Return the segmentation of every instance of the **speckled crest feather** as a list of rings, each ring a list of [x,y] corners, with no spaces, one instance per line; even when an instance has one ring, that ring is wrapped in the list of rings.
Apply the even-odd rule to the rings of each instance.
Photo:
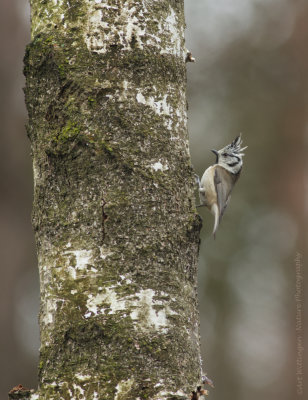
[[[244,156],[244,153],[242,153],[248,146],[241,148],[242,142],[241,133],[239,136],[235,138],[231,144],[229,144],[219,151],[220,152],[230,152],[239,156]]]

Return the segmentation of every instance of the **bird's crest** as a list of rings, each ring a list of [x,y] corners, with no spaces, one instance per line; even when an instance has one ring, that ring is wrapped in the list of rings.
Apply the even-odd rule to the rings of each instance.
[[[232,143],[226,146],[218,152],[221,152],[219,153],[225,152],[229,152],[237,155],[241,157],[245,155],[246,154],[242,153],[248,146],[241,148],[242,142],[241,133],[239,136],[234,139]]]

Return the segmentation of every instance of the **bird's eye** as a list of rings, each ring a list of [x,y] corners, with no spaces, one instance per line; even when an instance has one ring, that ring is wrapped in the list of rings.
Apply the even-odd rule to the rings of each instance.
[[[222,155],[223,157],[227,157],[229,155],[227,153],[223,153]]]

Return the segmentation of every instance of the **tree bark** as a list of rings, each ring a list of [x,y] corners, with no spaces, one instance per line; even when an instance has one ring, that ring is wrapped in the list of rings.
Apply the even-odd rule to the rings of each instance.
[[[186,399],[200,382],[201,366],[196,281],[200,223],[196,212],[194,196],[194,180],[188,145],[185,87],[186,83],[183,0],[97,0],[53,1],[31,0],[32,40],[25,55],[26,101],[29,116],[28,133],[32,147],[34,182],[33,224],[36,237],[41,289],[39,387],[30,399],[109,399]]]

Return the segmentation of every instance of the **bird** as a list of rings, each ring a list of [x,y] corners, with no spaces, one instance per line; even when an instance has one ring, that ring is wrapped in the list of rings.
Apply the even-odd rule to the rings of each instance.
[[[232,190],[240,176],[243,164],[242,158],[244,155],[243,151],[249,146],[241,148],[242,144],[241,134],[232,141],[232,143],[219,150],[211,150],[216,156],[216,163],[206,169],[201,179],[196,174],[199,191],[200,204],[196,207],[206,206],[214,216],[214,222],[213,235],[215,240],[217,230],[229,201]]]

